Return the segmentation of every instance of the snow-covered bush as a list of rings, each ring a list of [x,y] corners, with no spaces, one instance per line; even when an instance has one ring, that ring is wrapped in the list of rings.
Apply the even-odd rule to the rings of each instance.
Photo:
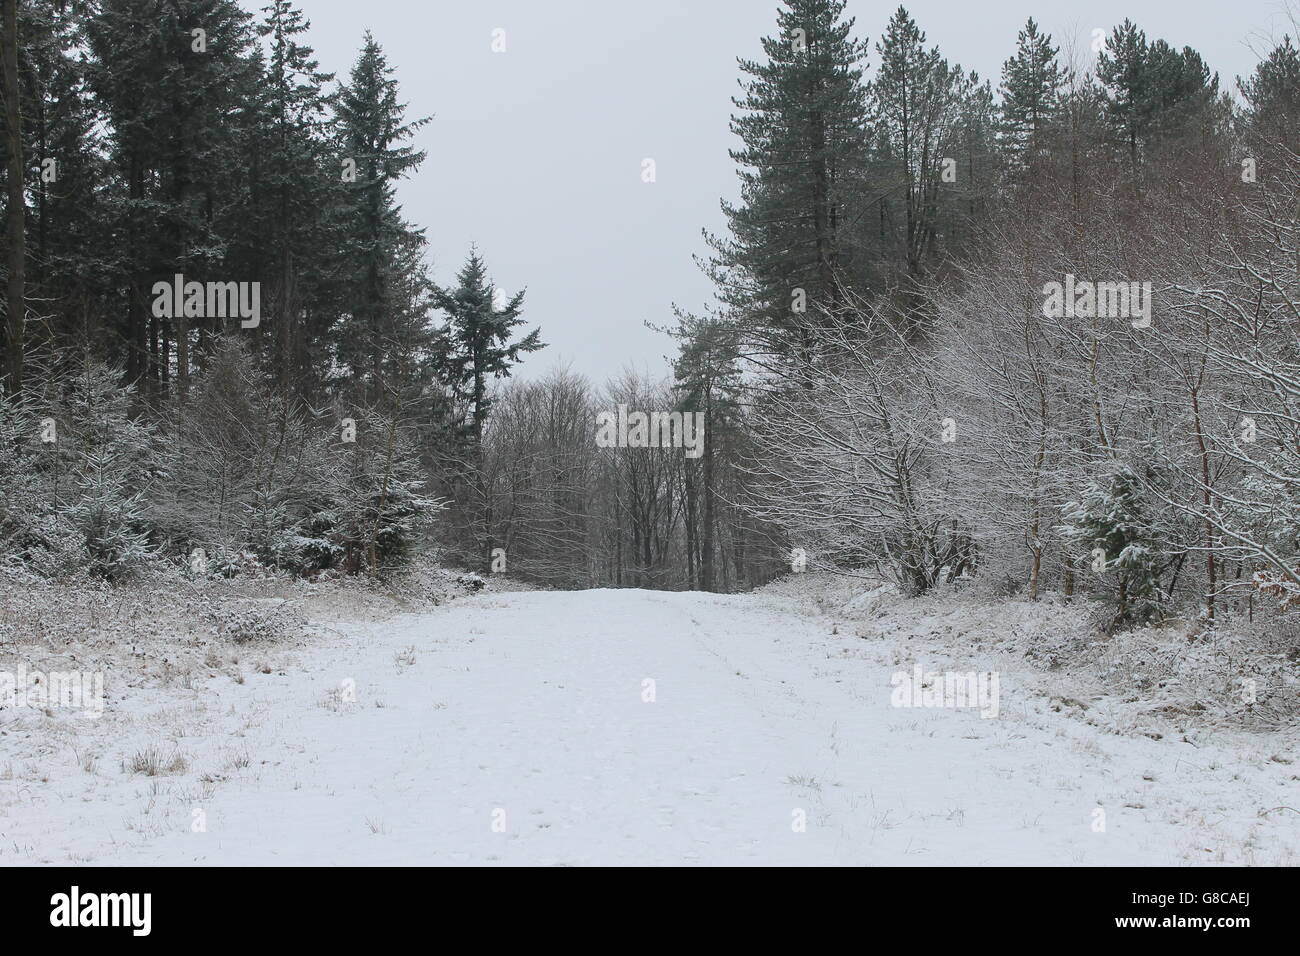
[[[341,465],[331,489],[332,506],[326,516],[330,525],[324,530],[347,570],[378,569],[405,561],[424,530],[444,504],[425,494],[426,480],[413,440],[412,432],[393,417],[369,411],[357,415],[354,441],[339,444],[335,451]]]
[[[0,454],[0,476],[5,477],[6,496],[0,504],[0,531],[7,559],[52,577],[80,570],[111,580],[123,578],[146,563],[156,551],[150,539],[153,521],[152,492],[165,475],[156,428],[132,412],[133,390],[122,387],[118,370],[92,360],[47,381],[42,392],[29,392],[21,404],[11,402],[1,407],[0,437],[5,448]]]
[[[1107,630],[1126,624],[1143,623],[1156,617],[1161,601],[1161,577],[1168,562],[1168,546],[1162,538],[1151,503],[1143,492],[1143,480],[1132,465],[1120,461],[1106,461],[1098,474],[1086,483],[1078,499],[1067,506],[1065,513],[1067,523],[1061,531],[1081,549],[1080,566],[1086,572],[1089,567],[1104,578],[1106,593],[1117,611]]]
[[[370,411],[355,412],[355,440],[342,438],[339,414],[318,414],[297,405],[271,386],[244,345],[219,341],[185,399],[172,401],[155,424],[134,412],[134,390],[122,385],[119,371],[94,361],[47,374],[40,390],[28,389],[20,399],[0,399],[0,539],[6,564],[52,578],[82,572],[118,581],[161,554],[183,562],[191,575],[262,576],[279,571],[304,576],[336,567],[352,572],[398,566],[407,557],[442,504],[424,494],[425,475],[414,445],[413,429],[394,418]]]
[[[168,487],[166,534],[172,548],[183,553],[195,548],[236,557],[214,571],[225,575],[257,573],[248,556],[255,556],[257,566],[306,576],[338,566],[353,571],[401,562],[418,538],[419,530],[438,511],[439,503],[422,496],[423,474],[408,428],[377,413],[315,415],[297,406],[271,386],[244,345],[231,341],[219,343],[190,401],[173,411],[172,480]],[[355,419],[346,441],[339,423],[343,416]]]
[[[477,573],[472,572],[460,575],[456,579],[457,583],[467,591],[471,592],[476,592],[482,589],[486,583],[484,579]]]
[[[301,617],[284,601],[254,602],[222,604],[208,610],[205,616],[221,636],[235,643],[245,643],[264,640],[282,640],[297,636],[303,624]]]

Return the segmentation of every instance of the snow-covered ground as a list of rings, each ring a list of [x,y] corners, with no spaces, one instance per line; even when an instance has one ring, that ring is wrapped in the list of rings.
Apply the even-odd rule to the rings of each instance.
[[[496,592],[371,624],[347,623],[289,648],[255,647],[176,686],[112,686],[101,721],[46,715],[7,717],[0,740],[0,864],[525,864],[1138,865],[1300,862],[1300,785],[1286,734],[1224,730],[1152,735],[1107,731],[1051,697],[1043,673],[1007,657],[963,656],[961,641],[940,652],[931,631],[883,634],[779,590],[749,596],[597,589],[583,592]],[[998,671],[999,712],[893,707],[892,676],[918,663],[926,670]],[[130,770],[131,760],[152,748],[162,766],[154,776]]]

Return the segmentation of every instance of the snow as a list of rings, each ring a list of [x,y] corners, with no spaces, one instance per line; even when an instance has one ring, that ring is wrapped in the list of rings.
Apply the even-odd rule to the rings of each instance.
[[[538,865],[1142,865],[1296,863],[1300,817],[1281,806],[1300,807],[1290,736],[1221,729],[1164,735],[1117,732],[1079,718],[1086,704],[1054,695],[1047,675],[1024,661],[936,628],[918,605],[880,596],[828,603],[780,588],[749,596],[625,590],[493,592],[381,621],[337,621],[301,644],[246,646],[236,667],[207,667],[183,683],[109,687],[108,711],[99,722],[58,714],[0,715],[0,863],[408,865],[419,864]],[[999,716],[986,720],[977,710],[892,707],[891,677],[918,664],[925,670],[998,671]],[[148,777],[121,767],[146,746],[182,759],[171,771]],[[862,622],[883,604],[891,615],[888,628]]]

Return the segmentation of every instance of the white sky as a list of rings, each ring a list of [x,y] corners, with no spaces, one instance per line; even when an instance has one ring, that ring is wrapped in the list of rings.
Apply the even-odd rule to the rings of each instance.
[[[672,302],[694,309],[708,301],[712,290],[690,257],[704,251],[700,228],[722,229],[719,199],[736,195],[728,120],[739,74],[736,56],[758,57],[759,38],[774,31],[777,3],[767,0],[306,0],[300,4],[313,24],[309,36],[323,68],[345,79],[366,28],[371,28],[394,67],[411,117],[433,115],[416,142],[429,153],[426,163],[398,192],[407,218],[426,228],[436,277],[449,283],[473,240],[484,254],[496,282],[510,292],[527,286],[524,316],[550,346],[528,358],[526,375],[540,373],[562,360],[600,384],[627,364],[663,372],[673,343],[643,323],[670,324]],[[1103,0],[1086,4],[1046,0],[915,0],[904,5],[947,58],[998,83],[1001,63],[1013,52],[1017,32],[1031,14],[1062,48],[1071,36],[1088,56],[1091,31],[1131,19],[1151,37],[1199,50],[1227,88],[1253,68],[1257,50],[1289,29],[1284,0]],[[858,35],[876,43],[895,5],[849,0]],[[641,163],[647,157],[656,162],[657,182],[641,182]],[[505,29],[506,53],[492,53],[492,30]],[[265,0],[241,0],[246,9],[256,10]]]

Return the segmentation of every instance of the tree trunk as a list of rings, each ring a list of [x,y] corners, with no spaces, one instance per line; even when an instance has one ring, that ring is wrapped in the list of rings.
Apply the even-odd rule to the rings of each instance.
[[[1216,612],[1217,570],[1216,557],[1216,549],[1217,543],[1213,524],[1210,513],[1213,506],[1212,479],[1208,449],[1205,441],[1198,392],[1198,388],[1194,388],[1191,393],[1198,456],[1201,470],[1202,489],[1203,521],[1205,531],[1207,586],[1205,600],[1205,611],[1207,623],[1210,627],[1214,627]]]
[[[715,565],[714,561],[715,505],[714,470],[711,443],[706,436],[704,457],[703,504],[703,524],[701,540],[701,590],[710,591],[714,590]]]
[[[6,132],[8,192],[7,197],[7,237],[8,259],[6,344],[7,348],[6,391],[14,396],[22,390],[24,367],[25,328],[25,234],[24,159],[18,73],[18,21],[17,0],[4,0],[3,49],[3,84]]]

